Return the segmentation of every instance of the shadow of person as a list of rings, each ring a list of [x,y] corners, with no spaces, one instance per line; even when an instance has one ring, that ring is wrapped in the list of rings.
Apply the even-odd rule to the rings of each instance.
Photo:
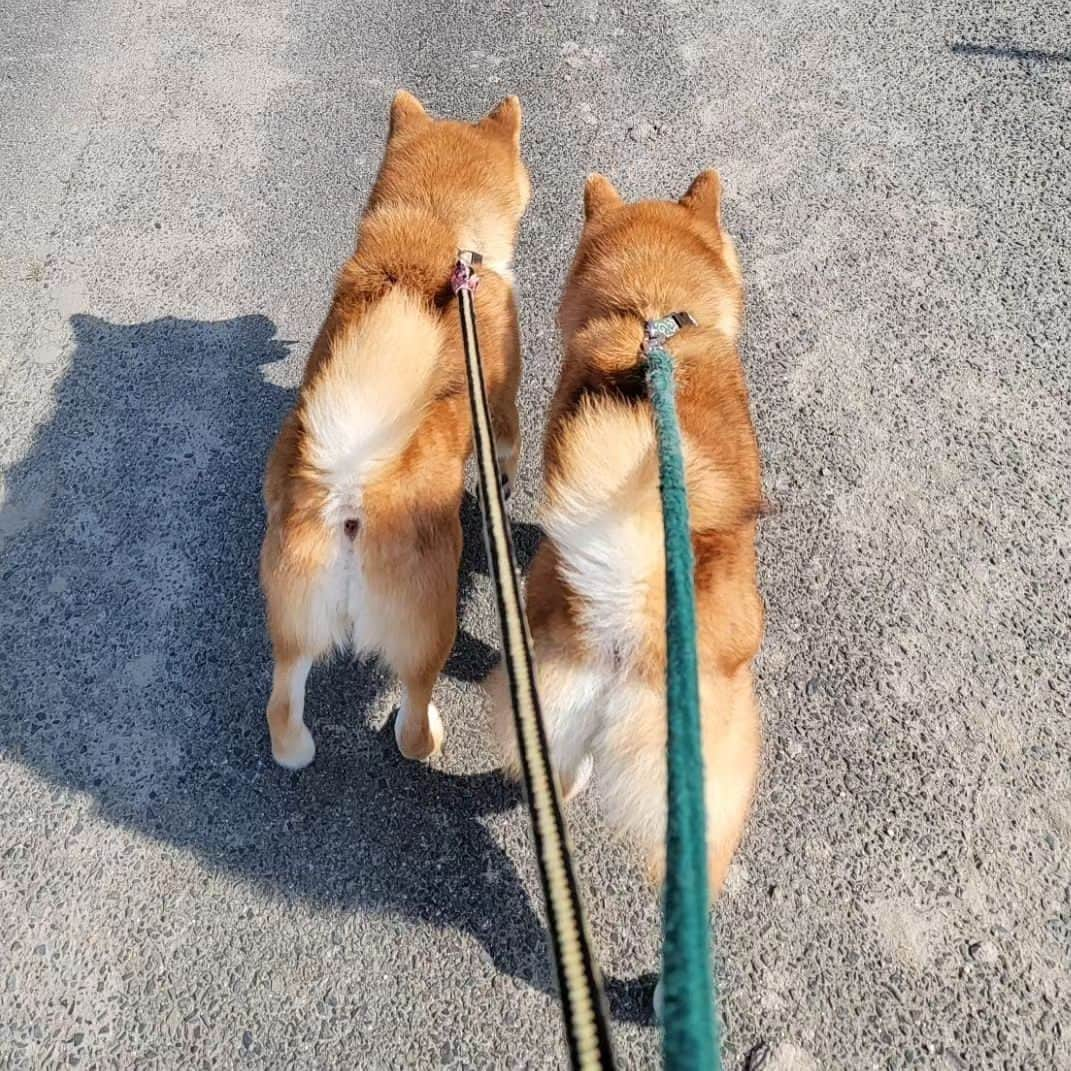
[[[454,776],[403,761],[389,734],[361,728],[387,683],[375,667],[337,661],[309,681],[317,734],[330,736],[312,768],[295,776],[271,766],[263,715],[271,671],[255,574],[263,524],[259,490],[264,460],[292,393],[267,382],[258,367],[288,356],[269,319],[254,315],[214,322],[166,318],[127,326],[80,314],[71,319],[74,347],[69,369],[55,387],[53,416],[38,430],[26,456],[7,471],[0,525],[3,597],[0,601],[0,751],[50,783],[90,795],[106,819],[196,853],[204,864],[288,896],[347,909],[381,909],[473,935],[499,969],[547,992],[554,988],[543,929],[511,862],[479,819],[516,804],[517,795],[494,774]],[[472,680],[488,668],[494,652],[461,636],[453,673]],[[466,502],[466,596],[483,554],[471,502]]]

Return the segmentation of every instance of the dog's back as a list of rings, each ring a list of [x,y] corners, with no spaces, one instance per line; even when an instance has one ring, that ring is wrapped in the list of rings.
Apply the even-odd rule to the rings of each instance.
[[[450,270],[459,248],[487,249],[479,306],[489,392],[512,376],[509,333],[514,329],[509,263],[519,218],[528,197],[528,178],[515,149],[520,110],[513,97],[479,124],[432,120],[412,96],[400,92],[392,106],[390,139],[360,227],[357,248],[339,274],[332,305],[307,360],[298,404],[285,425],[267,468],[265,494],[269,517],[310,511],[300,499],[303,491],[315,515],[339,521],[348,506],[360,510],[371,484],[398,478],[397,466],[414,437],[434,439],[441,452],[464,455],[470,437],[463,362],[449,282]],[[408,486],[422,475],[421,464],[405,464]]]
[[[660,202],[623,205],[594,178],[588,196],[588,221],[563,298],[561,317],[567,352],[562,378],[554,398],[546,440],[546,524],[561,553],[563,573],[599,597],[583,600],[590,606],[630,595],[629,623],[591,611],[594,629],[606,637],[628,633],[634,654],[633,668],[660,684],[664,670],[664,568],[653,417],[647,394],[641,347],[645,322],[679,310],[690,313],[698,323],[676,335],[671,345],[678,386],[677,402],[686,461],[703,663],[729,674],[754,654],[758,636],[747,620],[762,617],[757,600],[745,597],[754,587],[754,524],[761,506],[760,465],[743,372],[736,346],[742,318],[743,290],[731,239],[719,228],[717,176],[706,172],[680,204]],[[605,548],[602,576],[592,556]],[[601,538],[588,538],[593,526],[606,534]]]

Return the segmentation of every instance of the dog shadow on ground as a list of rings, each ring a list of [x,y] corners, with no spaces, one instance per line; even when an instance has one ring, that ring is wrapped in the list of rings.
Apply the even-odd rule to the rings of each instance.
[[[354,909],[383,910],[468,933],[482,943],[498,969],[549,993],[554,987],[543,928],[512,864],[479,819],[518,805],[518,792],[494,773],[458,777],[400,759],[389,728],[370,730],[366,718],[389,683],[375,667],[340,660],[311,676],[308,705],[321,750],[312,768],[294,776],[271,765],[263,716],[271,670],[255,573],[262,529],[260,483],[264,458],[293,393],[266,382],[259,367],[288,356],[270,319],[253,315],[217,322],[165,319],[125,327],[82,314],[71,319],[75,350],[68,370],[55,388],[53,416],[38,431],[26,456],[8,471],[0,527],[3,559],[0,750],[55,785],[89,794],[107,818],[196,853],[207,865],[268,886],[278,894]],[[446,672],[460,680],[480,680],[495,659],[489,646],[463,633]],[[476,502],[466,496],[462,602],[485,563]],[[632,982],[612,985],[613,1002],[625,1017],[638,1017]],[[515,533],[522,562],[533,554],[539,531],[521,524]]]

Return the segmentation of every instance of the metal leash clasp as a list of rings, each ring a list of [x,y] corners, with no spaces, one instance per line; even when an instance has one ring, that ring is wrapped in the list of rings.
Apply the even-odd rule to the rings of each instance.
[[[473,272],[473,268],[482,264],[483,257],[477,252],[470,250],[460,250],[451,278],[452,291],[456,296],[462,289],[474,294],[479,284],[479,276]]]
[[[643,352],[647,353],[656,348],[660,348],[667,340],[671,338],[684,326],[697,326],[697,321],[687,312],[677,312],[656,320],[647,321],[645,325],[645,335],[643,345]]]

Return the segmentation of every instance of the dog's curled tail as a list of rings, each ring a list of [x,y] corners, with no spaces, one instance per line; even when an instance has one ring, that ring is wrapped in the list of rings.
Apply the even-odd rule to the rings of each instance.
[[[563,422],[555,434],[553,462],[549,470],[543,524],[558,553],[562,577],[575,594],[578,619],[593,647],[614,658],[633,654],[650,634],[650,626],[665,612],[661,579],[664,569],[654,428],[649,408],[588,395]]]
[[[331,342],[330,353],[305,399],[301,416],[306,433],[305,461],[318,475],[341,506],[358,505],[361,489],[382,467],[399,456],[417,428],[434,389],[444,333],[442,322],[424,298],[399,287],[389,291],[358,320],[347,324]]]
[[[648,403],[628,403],[610,396],[588,396],[566,417],[555,436],[553,462],[548,473],[543,525],[557,548],[563,578],[578,597],[578,617],[592,646],[615,658],[664,651],[665,593],[665,562],[654,416]],[[684,435],[683,442],[692,532],[730,528],[739,523],[740,505],[731,481]]]

